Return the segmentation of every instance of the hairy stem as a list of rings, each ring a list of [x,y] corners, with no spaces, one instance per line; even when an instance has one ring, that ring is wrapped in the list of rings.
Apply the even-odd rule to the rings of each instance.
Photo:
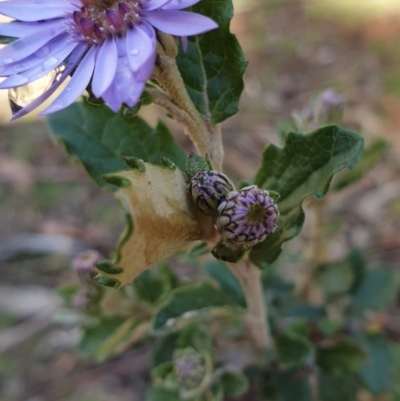
[[[326,259],[326,250],[323,236],[321,234],[321,230],[324,225],[324,217],[326,204],[324,200],[314,200],[312,206],[312,224],[310,241],[309,246],[309,253],[308,262],[303,272],[299,277],[296,291],[300,298],[311,303],[316,303],[313,299],[313,282],[318,268]]]
[[[267,308],[264,300],[261,279],[261,271],[248,260],[243,260],[240,262],[235,264],[231,263],[226,264],[235,275],[239,281],[244,291],[248,308],[246,318],[247,327],[256,347],[260,350],[266,350],[272,348],[272,339],[267,319]]]
[[[190,138],[194,145],[198,154],[203,157],[208,154],[212,162],[215,169],[220,171],[222,168],[223,152],[222,148],[221,131],[219,124],[215,126],[204,120],[197,110],[189,96],[173,55],[173,45],[166,37],[162,37],[158,43],[157,52],[157,64],[152,76],[158,83],[169,100],[169,108],[167,108],[168,104],[164,101],[155,102],[163,107],[178,121],[183,125],[185,132]],[[188,118],[182,119],[182,113]],[[175,108],[171,107],[171,104],[175,106]]]
[[[189,96],[175,61],[177,49],[173,40],[169,35],[160,35],[157,46],[157,62],[152,76],[158,83],[162,90],[154,89],[146,89],[154,98],[156,103],[168,111],[177,121],[181,123],[194,145],[198,154],[202,156],[209,155],[215,169],[221,172],[224,154],[222,138],[220,125],[213,125],[210,118],[204,118],[200,115]],[[272,344],[271,336],[267,320],[267,312],[263,297],[262,287],[260,277],[260,270],[249,261],[249,259],[237,264],[227,264],[241,284],[246,297],[248,309],[246,321],[250,334],[257,348],[261,350],[269,349]],[[210,227],[216,227],[211,221]],[[217,241],[212,235],[213,239],[212,243]]]

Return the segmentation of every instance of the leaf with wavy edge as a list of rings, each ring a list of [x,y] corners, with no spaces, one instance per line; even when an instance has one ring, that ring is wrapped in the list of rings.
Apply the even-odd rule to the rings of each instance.
[[[104,261],[96,265],[101,274],[95,280],[101,284],[117,288],[131,283],[136,276],[156,263],[169,257],[191,242],[201,238],[198,216],[187,194],[184,173],[175,168],[158,166],[147,163],[140,160],[128,159],[127,164],[135,168],[129,171],[122,171],[104,176],[105,180],[119,187],[115,194],[126,214],[127,220],[127,226],[120,239],[114,260],[110,262]]]
[[[176,60],[188,93],[197,109],[206,122],[213,124],[220,123],[238,112],[238,104],[243,88],[243,75],[247,66],[242,50],[234,34],[230,33],[230,22],[233,16],[233,6],[231,0],[202,0],[191,7],[191,11],[210,17],[218,24],[219,28],[201,35],[189,37],[189,43],[187,52],[180,51]]]
[[[302,205],[304,199],[311,196],[317,199],[321,199],[326,195],[334,174],[346,168],[353,168],[359,159],[363,146],[363,138],[357,134],[336,126],[328,126],[319,129],[307,135],[296,133],[289,133],[286,137],[284,148],[280,149],[272,145],[265,149],[261,166],[253,182],[260,187],[277,192],[281,195],[277,202],[280,212],[280,216],[277,222],[278,228],[261,243],[257,244],[250,252],[250,258],[252,262],[260,267],[264,267],[274,262],[280,254],[283,243],[293,238],[300,233],[305,217]]]

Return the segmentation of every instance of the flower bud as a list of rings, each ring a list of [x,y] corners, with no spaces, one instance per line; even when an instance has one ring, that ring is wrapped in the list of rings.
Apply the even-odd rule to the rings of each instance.
[[[197,173],[191,180],[188,185],[188,192],[197,208],[206,215],[214,216],[218,216],[218,207],[225,198],[225,197],[230,191],[234,190],[234,186],[227,176],[216,171],[211,170]]]
[[[345,99],[342,95],[331,89],[328,89],[324,91],[300,113],[294,113],[294,117],[300,130],[313,130],[318,128],[319,126],[329,124],[338,124],[342,119],[343,112],[345,103]]]
[[[205,372],[205,368],[203,358],[193,348],[187,348],[183,350],[177,350],[175,356],[174,355],[173,370],[175,376],[182,386],[192,388],[198,386],[201,382],[204,376]]]
[[[81,291],[73,295],[72,301],[72,305],[75,309],[83,311],[87,310],[89,305],[89,299],[87,291]]]
[[[82,284],[92,286],[94,282],[93,281],[94,277],[99,273],[96,270],[95,265],[104,258],[98,251],[94,250],[88,250],[78,253],[74,258],[72,262],[72,266],[74,270],[77,274]]]
[[[233,191],[228,194],[225,199],[218,208],[219,216],[217,220],[217,224],[221,232],[223,242],[250,247],[259,242],[264,241],[268,234],[274,231],[277,226],[275,223],[279,215],[278,207],[267,191],[260,189],[253,184],[238,191]]]

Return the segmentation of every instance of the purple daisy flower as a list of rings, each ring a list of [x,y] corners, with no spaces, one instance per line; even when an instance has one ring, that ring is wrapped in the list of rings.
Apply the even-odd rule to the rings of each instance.
[[[16,19],[10,23],[0,23],[0,35],[20,38],[0,50],[0,77],[7,77],[0,85],[0,89],[8,89],[27,85],[52,72],[57,72],[51,86],[37,98],[13,115],[13,120],[27,114],[45,101],[64,81],[73,72],[72,78],[62,92],[40,115],[51,114],[67,107],[75,101],[87,87],[90,81],[93,94],[104,101],[113,111],[117,111],[123,103],[132,108],[139,99],[144,89],[145,84],[152,74],[156,56],[156,29],[171,35],[180,36],[184,39],[188,36],[203,33],[216,28],[217,24],[205,16],[180,10],[196,4],[199,0],[13,0],[0,3],[0,14]]]

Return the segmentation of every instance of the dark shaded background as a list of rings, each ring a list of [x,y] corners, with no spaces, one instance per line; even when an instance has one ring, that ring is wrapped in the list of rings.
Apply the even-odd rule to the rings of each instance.
[[[223,129],[226,148],[225,172],[236,178],[250,178],[260,162],[260,149],[269,143],[280,144],[274,128],[279,120],[289,117],[293,110],[303,108],[316,93],[331,86],[347,98],[346,125],[362,133],[367,143],[378,137],[392,143],[391,149],[382,161],[365,177],[351,188],[329,197],[329,213],[326,217],[330,260],[342,258],[353,245],[365,249],[371,263],[383,263],[398,272],[400,255],[400,3],[396,0],[236,0],[236,14],[232,27],[243,46],[249,65],[245,78],[246,85],[239,114],[225,123]],[[141,347],[120,358],[99,365],[79,360],[73,350],[79,336],[79,322],[64,309],[61,301],[51,290],[59,285],[74,279],[70,267],[71,258],[80,250],[94,248],[108,254],[122,229],[122,216],[116,203],[110,195],[102,192],[90,181],[82,167],[70,160],[62,146],[57,146],[48,137],[45,121],[30,116],[16,123],[8,124],[9,113],[5,91],[1,91],[0,112],[0,401],[123,401],[142,400],[148,379],[147,374],[148,346]],[[301,236],[288,246],[288,253],[309,253],[306,245],[313,219],[312,213],[308,213],[306,225]],[[393,332],[400,334],[400,316],[395,305],[388,313]],[[142,114],[153,124],[161,114],[156,108],[148,107]],[[181,144],[190,151],[190,144],[176,126],[172,126]],[[292,278],[299,272],[288,265],[282,272]],[[362,393],[360,400],[373,399]],[[341,229],[332,229],[339,220]]]

